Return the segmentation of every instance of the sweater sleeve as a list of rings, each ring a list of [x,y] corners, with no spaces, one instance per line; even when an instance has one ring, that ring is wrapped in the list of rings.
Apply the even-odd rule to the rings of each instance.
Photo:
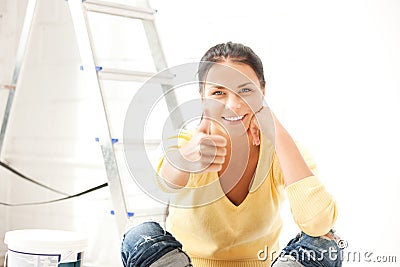
[[[192,132],[186,131],[181,131],[178,135],[170,137],[164,145],[168,145],[165,152],[161,147],[161,145],[157,148],[154,156],[152,161],[153,167],[156,171],[157,175],[155,175],[155,182],[159,189],[166,193],[175,193],[179,192],[180,188],[175,188],[168,182],[163,178],[160,175],[161,166],[166,159],[165,153],[167,153],[170,151],[176,151],[182,146],[189,141],[192,136]]]
[[[298,143],[297,145],[305,161],[314,175],[307,177],[285,187],[291,210],[294,220],[303,232],[311,236],[321,236],[327,233],[332,229],[337,217],[337,209],[336,204],[333,198],[326,189],[324,185],[320,181],[317,175],[316,165],[307,151],[301,146]],[[280,171],[279,183],[284,183],[284,179]]]
[[[286,190],[290,204],[292,214],[295,221],[302,231],[311,236],[320,236],[329,232],[337,218],[337,210],[336,203],[319,180],[317,176],[311,176],[305,178],[286,187]]]

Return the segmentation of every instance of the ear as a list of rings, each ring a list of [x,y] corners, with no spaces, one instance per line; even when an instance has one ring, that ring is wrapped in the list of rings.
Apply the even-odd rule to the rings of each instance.
[[[263,96],[265,96],[265,86],[260,88]]]

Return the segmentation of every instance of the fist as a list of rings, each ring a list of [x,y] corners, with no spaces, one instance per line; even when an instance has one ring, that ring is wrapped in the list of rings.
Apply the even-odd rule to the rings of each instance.
[[[207,110],[205,112],[199,128],[192,137],[189,142],[179,149],[179,152],[181,156],[180,164],[180,169],[187,172],[199,173],[214,172],[220,171],[225,161],[227,140],[224,136],[210,134],[211,119],[207,115]]]

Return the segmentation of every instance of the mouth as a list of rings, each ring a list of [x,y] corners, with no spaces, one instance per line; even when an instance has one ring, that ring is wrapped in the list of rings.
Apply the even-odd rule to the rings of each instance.
[[[238,122],[243,120],[243,118],[247,115],[241,115],[243,116],[237,116],[227,117],[223,117],[221,118],[229,122]]]

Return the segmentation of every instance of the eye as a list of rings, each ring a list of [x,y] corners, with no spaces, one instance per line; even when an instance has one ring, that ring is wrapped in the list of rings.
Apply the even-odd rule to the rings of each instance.
[[[251,88],[243,88],[238,92],[241,93],[247,93],[253,91]]]
[[[212,95],[223,95],[224,93],[222,91],[218,90],[214,91],[213,90]]]

